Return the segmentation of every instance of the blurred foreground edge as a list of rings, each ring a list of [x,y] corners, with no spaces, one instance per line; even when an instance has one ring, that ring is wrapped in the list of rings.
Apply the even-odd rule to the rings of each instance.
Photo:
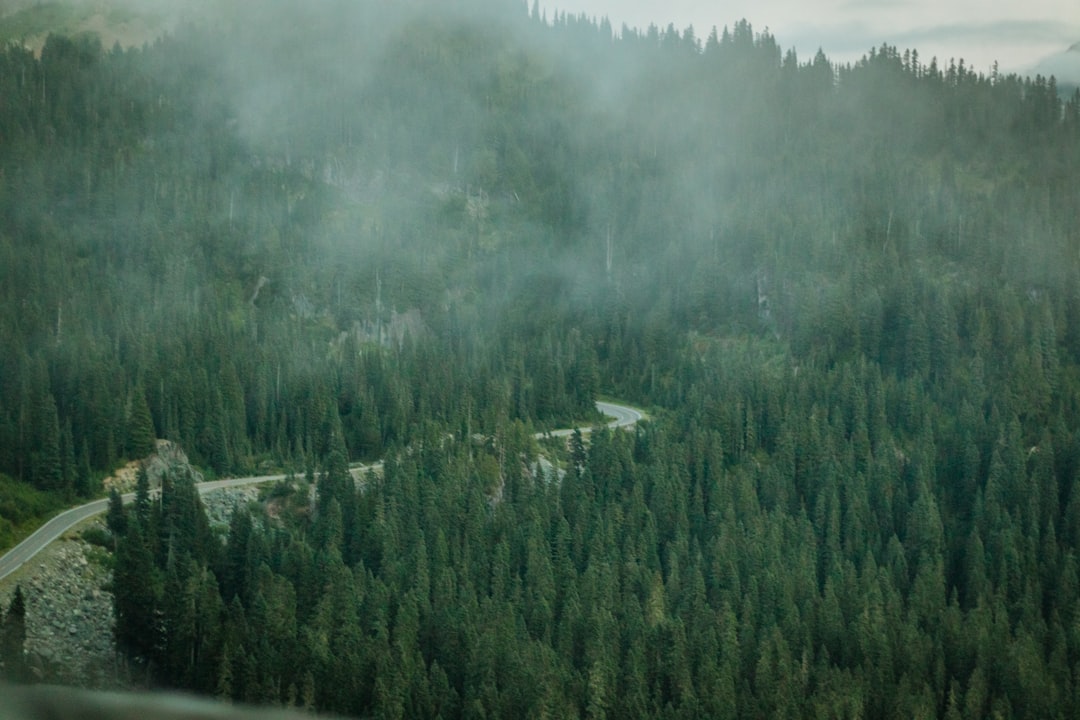
[[[0,683],[0,720],[259,720],[312,720],[313,715],[295,711],[229,705],[211,700],[176,694],[93,692],[57,686],[14,686]]]

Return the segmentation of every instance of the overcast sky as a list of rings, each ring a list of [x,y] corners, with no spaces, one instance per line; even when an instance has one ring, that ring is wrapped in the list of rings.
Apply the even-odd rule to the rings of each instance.
[[[946,65],[950,57],[962,58],[977,71],[988,72],[996,59],[1004,71],[1027,71],[1044,57],[1062,51],[1080,40],[1080,2],[1073,0],[851,0],[554,0],[540,5],[597,17],[608,16],[617,30],[624,24],[646,28],[650,22],[662,27],[673,22],[680,30],[693,23],[697,35],[703,39],[714,25],[721,28],[745,17],[757,31],[768,28],[783,49],[795,47],[801,60],[808,60],[820,46],[833,61],[855,61],[871,47],[886,42],[902,49],[915,48],[927,63],[933,55]]]

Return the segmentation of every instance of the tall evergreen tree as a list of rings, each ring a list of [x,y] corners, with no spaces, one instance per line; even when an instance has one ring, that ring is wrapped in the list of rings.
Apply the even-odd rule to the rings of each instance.
[[[0,624],[0,660],[3,664],[3,673],[7,679],[18,682],[27,679],[25,652],[26,632],[26,611],[25,598],[20,585],[16,585],[10,602]]]
[[[115,485],[109,492],[106,519],[107,526],[115,538],[118,539],[126,535],[128,517],[123,505],[122,497]]]
[[[33,474],[36,486],[44,490],[62,490],[64,483],[64,470],[61,452],[61,434],[55,401],[51,393],[46,393],[40,409],[40,425],[37,449],[34,455]]]
[[[116,620],[114,635],[118,649],[143,662],[152,663],[159,659],[160,634],[158,613],[161,595],[159,574],[139,517],[135,515],[129,519],[127,532],[120,542],[116,553],[113,585],[114,609]]]
[[[130,411],[128,416],[126,438],[126,450],[129,457],[137,459],[145,458],[156,450],[156,434],[150,411],[141,383],[133,390],[130,402]]]

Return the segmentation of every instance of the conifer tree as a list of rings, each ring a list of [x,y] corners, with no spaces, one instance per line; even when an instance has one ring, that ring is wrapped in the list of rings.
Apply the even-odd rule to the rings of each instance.
[[[51,392],[45,394],[40,410],[40,427],[37,450],[34,456],[33,473],[36,485],[43,490],[62,490],[64,480],[59,421],[55,402]]]
[[[149,662],[157,659],[159,637],[157,612],[160,598],[158,573],[139,519],[136,515],[130,519],[127,532],[119,544],[116,555],[114,574],[114,607],[116,622],[114,635],[118,649],[143,662]]]
[[[152,501],[150,495],[149,475],[145,464],[140,464],[136,474],[136,483],[134,503],[134,515],[144,534],[150,531],[152,516]],[[144,537],[149,547],[153,543],[153,538]]]
[[[6,612],[2,616],[0,624],[0,660],[3,664],[3,673],[6,678],[16,682],[26,679],[25,651],[26,631],[26,611],[25,598],[20,585],[17,584]]]
[[[73,494],[77,494],[76,488],[77,482],[77,468],[74,447],[74,442],[70,419],[64,423],[60,436],[61,487],[66,497],[70,498]]]
[[[135,459],[140,459],[152,454],[156,448],[156,435],[152,418],[145,394],[140,383],[136,387],[132,394],[130,413],[128,417],[125,448],[129,457]]]
[[[91,497],[94,493],[89,451],[85,439],[81,445],[80,450],[75,467],[74,490],[77,497],[84,498]]]
[[[126,534],[127,528],[127,514],[123,506],[122,496],[114,485],[109,491],[108,504],[106,515],[106,524],[110,531],[117,540]]]

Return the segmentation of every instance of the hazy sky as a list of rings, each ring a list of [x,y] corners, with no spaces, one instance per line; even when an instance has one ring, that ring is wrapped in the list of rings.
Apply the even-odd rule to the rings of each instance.
[[[617,30],[624,24],[646,28],[650,22],[663,27],[672,22],[681,30],[692,23],[698,36],[704,38],[714,25],[720,28],[746,17],[758,32],[767,27],[784,49],[795,47],[801,60],[810,58],[820,46],[832,60],[854,61],[871,47],[886,42],[902,49],[916,48],[925,61],[936,55],[942,64],[953,58],[963,58],[974,70],[988,72],[995,58],[1004,71],[1026,71],[1045,56],[1062,51],[1080,40],[1080,2],[1073,0],[862,0],[554,0],[540,5],[570,12],[609,17]]]

